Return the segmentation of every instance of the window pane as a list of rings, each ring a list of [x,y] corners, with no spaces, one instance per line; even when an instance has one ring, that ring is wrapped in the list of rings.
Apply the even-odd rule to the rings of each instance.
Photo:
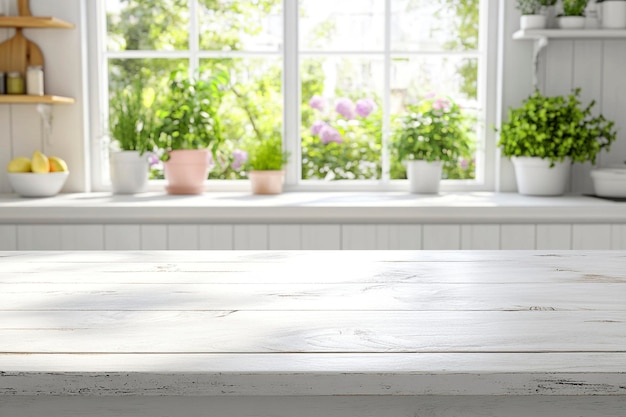
[[[208,178],[217,179],[237,179],[246,178],[243,169],[239,167],[241,160],[241,151],[249,151],[257,144],[269,136],[282,134],[282,59],[276,58],[250,58],[246,59],[207,59],[201,61],[201,72],[225,70],[230,74],[230,83],[223,99],[219,114],[223,126],[226,143],[222,150],[220,158],[221,166],[214,168]]]
[[[409,59],[399,58],[393,59],[392,66],[392,89],[391,108],[393,128],[398,129],[399,116],[405,115],[410,106],[416,105],[432,99],[436,106],[448,107],[448,102],[454,102],[460,106],[463,115],[470,127],[470,135],[474,154],[477,146],[476,139],[476,132],[478,125],[477,117],[480,113],[479,104],[477,98],[477,84],[478,64],[476,59],[436,56],[438,57],[422,57]],[[475,155],[452,164],[448,165],[444,168],[444,179],[475,179]],[[392,152],[391,173],[391,179],[402,179],[406,178],[405,168]]]
[[[430,51],[445,50],[466,51],[478,49],[479,20],[479,6],[480,0],[392,0],[391,46],[393,51]]]
[[[187,0],[106,0],[107,22],[108,33],[107,46],[110,51],[135,50],[188,50],[189,13]]]
[[[200,27],[200,48],[204,50],[218,50],[222,51],[235,50],[266,51],[280,51],[282,47],[283,30],[282,25],[282,0],[259,0],[255,1],[243,0],[199,0],[198,19]]]
[[[381,51],[384,47],[384,0],[300,0],[300,47],[302,51],[322,50]]]
[[[301,74],[302,82],[302,179],[341,180],[370,179],[380,179],[381,173],[382,114],[383,63],[382,59],[347,58],[330,56],[325,58],[303,58]]]

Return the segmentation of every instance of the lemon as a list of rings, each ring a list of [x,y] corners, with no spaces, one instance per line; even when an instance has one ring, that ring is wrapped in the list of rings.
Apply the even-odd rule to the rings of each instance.
[[[49,160],[46,155],[38,151],[35,151],[32,156],[31,163],[32,172],[37,173],[50,173],[50,165]]]
[[[52,156],[48,158],[49,160],[50,168],[50,172],[64,172],[69,171],[67,164],[64,160],[58,157],[56,157]]]
[[[23,173],[31,171],[31,163],[30,159],[23,157],[19,157],[10,161],[7,166],[7,172],[12,173]]]

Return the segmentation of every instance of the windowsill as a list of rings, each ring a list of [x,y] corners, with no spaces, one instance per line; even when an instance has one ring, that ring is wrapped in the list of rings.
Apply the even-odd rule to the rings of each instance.
[[[88,223],[109,224],[139,223],[143,224],[262,223],[294,224],[303,223],[457,223],[626,223],[626,204],[582,196],[544,197],[530,197],[512,193],[473,192],[461,193],[444,193],[432,196],[414,195],[402,192],[292,192],[274,196],[258,196],[245,192],[214,192],[196,196],[172,196],[159,192],[128,196],[116,196],[106,193],[62,194],[52,198],[32,199],[19,198],[15,195],[0,195],[0,224],[43,223],[84,224]]]

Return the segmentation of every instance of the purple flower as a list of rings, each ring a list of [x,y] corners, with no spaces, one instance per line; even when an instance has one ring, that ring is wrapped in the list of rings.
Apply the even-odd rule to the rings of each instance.
[[[435,92],[431,92],[425,95],[425,99],[430,99],[435,97],[436,95],[436,93]]]
[[[159,156],[154,153],[150,152],[147,153],[148,158],[148,162],[150,167],[153,167],[157,165],[161,162]]]
[[[314,135],[319,135],[319,134],[324,127],[328,125],[325,122],[321,121],[317,121],[312,125],[311,129],[311,133]]]
[[[434,100],[436,101],[433,104],[433,108],[436,110],[442,110],[447,108],[450,106],[450,102],[448,100],[439,98],[441,99]]]
[[[327,144],[331,142],[342,143],[343,141],[340,133],[334,128],[327,125],[322,128],[320,132],[320,136],[322,143]]]
[[[325,100],[321,97],[317,95],[314,95],[310,100],[309,104],[311,108],[321,111],[323,111],[325,107]]]
[[[230,166],[234,170],[239,170],[242,166],[243,164],[247,162],[248,158],[248,154],[247,152],[242,150],[237,149],[233,151],[233,161]]]
[[[362,99],[357,101],[356,106],[356,112],[360,117],[365,118],[369,116],[376,108],[376,104],[371,98]]]
[[[351,120],[355,118],[355,111],[354,104],[351,99],[346,98],[342,98],[337,101],[336,107],[336,111],[346,119]]]

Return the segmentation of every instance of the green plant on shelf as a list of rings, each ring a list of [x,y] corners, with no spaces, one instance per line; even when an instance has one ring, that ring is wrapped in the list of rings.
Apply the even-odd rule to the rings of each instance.
[[[563,0],[563,16],[584,16],[585,10],[587,6],[588,0]]]

